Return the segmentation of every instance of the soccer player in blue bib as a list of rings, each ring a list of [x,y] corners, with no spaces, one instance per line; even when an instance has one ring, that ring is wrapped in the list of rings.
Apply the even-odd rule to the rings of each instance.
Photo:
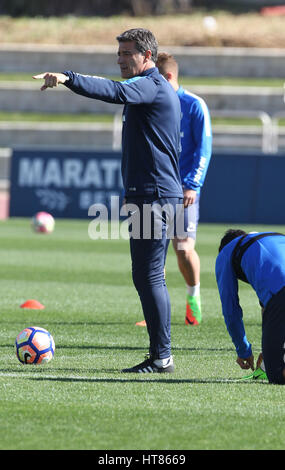
[[[237,353],[237,362],[242,369],[254,369],[254,359],[251,346],[246,335],[243,320],[243,312],[239,302],[238,291],[238,280],[249,283],[256,293],[262,308],[262,352],[266,375],[270,383],[279,384],[285,384],[285,238],[283,234],[269,232],[253,233],[248,234],[241,230],[231,229],[226,232],[221,241],[216,262],[216,278],[222,305],[222,310],[226,326]]]
[[[124,82],[115,81],[98,77],[81,75],[72,71],[61,73],[43,73],[33,78],[45,80],[42,90],[62,83],[75,93],[91,98],[124,105],[123,116],[122,147],[122,176],[127,206],[132,206],[134,217],[138,214],[139,236],[130,235],[130,245],[133,281],[139,295],[149,335],[149,357],[137,365],[123,370],[122,372],[150,373],[155,372],[173,372],[174,368],[171,352],[170,321],[171,310],[169,297],[164,274],[164,265],[170,238],[166,236],[168,228],[173,222],[177,207],[184,203],[178,164],[180,143],[180,104],[177,95],[171,86],[161,75],[155,65],[157,58],[157,43],[153,34],[146,29],[136,28],[125,32],[118,37],[118,62]],[[160,237],[153,227],[146,226],[143,211],[146,206],[152,208],[155,222],[159,222],[161,230]],[[145,231],[150,233],[145,237]]]
[[[197,227],[199,218],[199,202],[201,189],[204,183],[212,153],[212,135],[210,114],[207,105],[202,98],[183,89],[178,82],[179,71],[177,62],[172,55],[165,53],[160,53],[156,64],[160,72],[172,86],[178,95],[181,106],[181,151],[179,164],[184,196],[184,231],[187,237],[183,239],[176,237],[172,240],[177,257],[179,269],[185,281],[187,290],[185,325],[197,325],[201,323],[202,317],[200,294],[200,259],[195,247]]]

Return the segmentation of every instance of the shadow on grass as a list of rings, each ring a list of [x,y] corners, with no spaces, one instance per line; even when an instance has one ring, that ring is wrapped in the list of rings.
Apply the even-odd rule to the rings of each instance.
[[[259,384],[263,383],[268,384],[268,382],[256,381],[247,381],[239,379],[175,379],[159,378],[155,379],[149,378],[103,378],[63,377],[29,377],[30,380],[37,381],[43,381],[66,382],[76,382],[99,383],[154,383],[177,384],[243,384],[250,385],[255,384]],[[118,370],[103,370],[100,372],[111,373],[118,373]]]
[[[163,377],[158,373],[154,379],[153,375],[137,374],[128,373],[122,375],[118,369],[94,369],[88,372],[96,374],[119,374],[123,376],[119,377],[93,377],[73,376],[65,377],[53,375],[47,375],[53,373],[58,374],[65,372],[73,373],[75,374],[85,372],[80,369],[51,369],[47,371],[46,367],[35,366],[36,370],[32,367],[28,370],[24,367],[21,366],[16,370],[10,367],[4,368],[0,368],[0,376],[19,377],[19,375],[23,375],[27,380],[38,381],[46,381],[66,383],[136,383],[183,384],[218,384],[257,385],[255,384],[269,385],[268,381],[258,380],[245,380],[241,378],[185,378]],[[35,371],[41,375],[36,376],[32,375]]]

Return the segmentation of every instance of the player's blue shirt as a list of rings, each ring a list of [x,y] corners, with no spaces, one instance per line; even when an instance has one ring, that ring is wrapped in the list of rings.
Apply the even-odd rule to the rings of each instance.
[[[179,162],[182,184],[185,189],[193,189],[199,194],[205,179],[212,152],[212,134],[210,114],[207,106],[204,100],[196,95],[186,91],[180,86],[177,93],[180,100],[182,117],[181,120],[181,145],[182,149]]]
[[[277,236],[268,236],[255,241],[245,252],[241,261],[241,267],[249,283],[255,291],[260,302],[265,308],[273,295],[280,291],[285,285],[285,236]],[[222,305],[222,311],[228,331],[236,348],[237,356],[244,358],[249,357],[252,353],[250,344],[247,339],[242,318],[243,314],[242,308],[240,307],[238,293],[238,281],[234,272],[232,261],[232,253],[240,237],[237,237],[222,248],[216,260],[216,278]],[[243,241],[241,246],[251,238],[258,234],[254,233],[248,235]]]
[[[122,176],[126,197],[153,195],[157,197],[183,197],[179,168],[180,132],[180,104],[176,93],[173,88],[158,71],[155,66],[140,75],[122,82],[97,77],[81,75],[70,71],[64,72],[70,79],[64,84],[73,91],[84,96],[112,103],[124,104],[123,117],[122,144]]]

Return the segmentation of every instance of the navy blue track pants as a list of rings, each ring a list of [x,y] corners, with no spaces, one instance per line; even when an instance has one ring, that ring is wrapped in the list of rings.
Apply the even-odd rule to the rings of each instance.
[[[183,203],[183,199],[179,198],[164,198],[154,199],[153,197],[143,198],[137,198],[127,199],[127,204],[135,205],[138,209],[133,209],[139,211],[139,216],[136,220],[140,223],[139,236],[133,225],[129,227],[130,237],[130,246],[132,265],[132,275],[134,284],[139,295],[150,340],[149,351],[153,358],[166,358],[170,356],[171,352],[171,309],[169,295],[165,280],[164,267],[171,234],[170,226],[173,225],[173,217],[175,218],[177,207],[181,207]],[[151,230],[149,230],[150,225],[149,210],[144,212],[144,205],[151,207]],[[160,211],[167,206],[171,210]],[[146,218],[143,214],[147,214]]]
[[[285,287],[272,297],[268,303],[263,313],[262,324],[262,350],[266,373],[270,383],[281,384],[285,384],[285,379],[282,371],[285,370]]]

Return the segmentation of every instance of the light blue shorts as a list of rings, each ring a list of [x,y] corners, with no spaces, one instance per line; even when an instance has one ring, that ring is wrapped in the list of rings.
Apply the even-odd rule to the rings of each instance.
[[[184,230],[186,234],[187,232],[187,237],[191,238],[196,239],[196,236],[199,218],[199,205],[200,195],[197,195],[194,204],[191,205],[184,209]]]

